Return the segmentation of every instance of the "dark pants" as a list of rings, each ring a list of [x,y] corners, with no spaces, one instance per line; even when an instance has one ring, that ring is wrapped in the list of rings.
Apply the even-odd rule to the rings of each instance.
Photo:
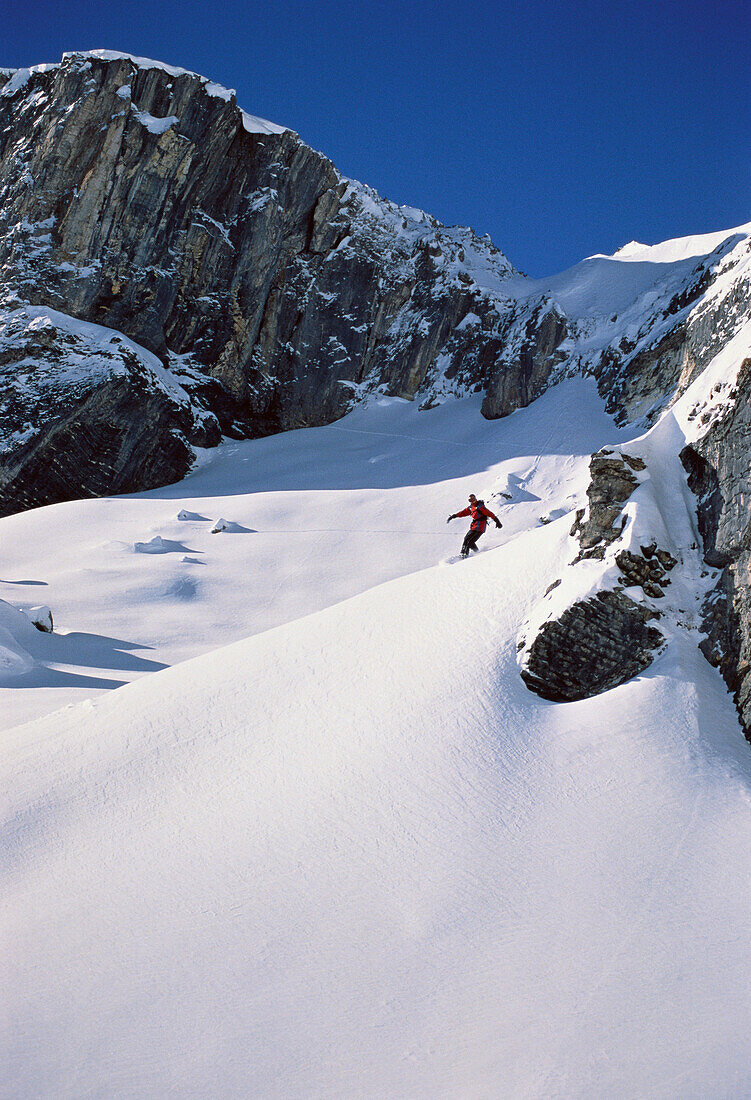
[[[471,550],[477,552],[478,550],[477,543],[484,531],[477,529],[470,529],[465,536],[461,552],[463,556],[467,556]]]

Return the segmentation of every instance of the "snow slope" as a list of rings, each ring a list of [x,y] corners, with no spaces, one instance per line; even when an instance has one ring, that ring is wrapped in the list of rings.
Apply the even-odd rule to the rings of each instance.
[[[532,1096],[655,1095],[744,1095],[748,1087],[749,873],[746,854],[751,837],[748,768],[730,700],[693,647],[679,648],[641,679],[599,699],[559,708],[530,697],[515,675],[516,619],[561,558],[564,520],[456,569],[426,571],[175,669],[7,736],[9,820],[4,849],[9,906],[11,1053],[6,1095],[515,1095]]]
[[[13,605],[47,603],[54,613],[57,634],[35,640],[36,669],[0,688],[0,723],[8,727],[121,684],[140,675],[316,611],[390,579],[434,565],[459,549],[464,532],[459,520],[448,528],[445,516],[462,508],[472,490],[498,509],[504,528],[486,535],[485,545],[498,545],[546,517],[580,507],[586,487],[588,453],[620,435],[603,412],[592,380],[574,379],[504,421],[487,422],[479,414],[480,398],[455,401],[426,412],[400,399],[376,398],[330,427],[303,430],[257,440],[226,443],[202,454],[198,469],[179,484],[136,496],[69,502],[0,519],[3,554],[0,597]],[[233,522],[234,530],[211,534],[218,518]]]
[[[631,242],[611,256],[599,254],[587,258],[563,272],[540,279],[526,279],[513,283],[514,292],[521,296],[550,295],[571,319],[591,322],[596,319],[610,319],[622,326],[625,320],[639,319],[641,325],[660,301],[667,303],[675,293],[684,287],[689,276],[696,270],[698,261],[717,252],[719,258],[746,240],[751,232],[750,223],[727,231],[675,239],[652,246]]]
[[[595,699],[559,706],[530,695],[517,675],[519,626],[572,557],[570,511],[583,500],[589,451],[619,438],[586,380],[567,382],[503,422],[482,422],[475,401],[450,402],[426,414],[401,401],[377,399],[334,426],[223,446],[180,485],[141,496],[61,505],[2,520],[9,592],[39,592],[73,631],[78,665],[65,666],[64,649],[35,655],[38,685],[2,691],[30,714],[90,694],[90,699],[4,732],[3,764],[4,999],[2,1096],[389,1097],[744,1097],[751,1091],[751,868],[751,764],[730,697],[685,628],[643,676]],[[443,522],[474,488],[505,522],[476,559],[443,567],[465,528]],[[163,664],[202,654],[113,691],[76,683],[75,676],[108,677],[113,653]],[[124,661],[118,679],[148,671]],[[220,516],[237,527],[210,534]],[[38,636],[63,648],[72,636]],[[137,540],[158,552],[135,553]]]

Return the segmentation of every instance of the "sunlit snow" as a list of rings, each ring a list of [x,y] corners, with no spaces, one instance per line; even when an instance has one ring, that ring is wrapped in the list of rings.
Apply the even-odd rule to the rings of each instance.
[[[4,519],[3,600],[50,604],[57,634],[23,634],[34,669],[3,690],[12,722],[68,702],[74,705],[5,732],[5,965],[4,1088],[9,1096],[550,1097],[747,1095],[751,1087],[748,990],[751,985],[751,764],[728,691],[700,654],[690,616],[646,674],[595,699],[557,706],[528,693],[517,673],[521,625],[572,558],[571,511],[583,503],[590,451],[629,440],[603,413],[592,382],[574,379],[504,421],[483,422],[477,400],[450,401],[427,413],[406,402],[376,397],[333,426],[221,446],[180,484],[143,495],[64,504]],[[671,451],[676,421],[637,442],[653,464],[651,503],[686,552],[691,523]],[[485,498],[505,526],[484,536],[478,557],[449,566],[465,528],[445,518],[464,504],[469,490]],[[135,554],[136,541],[160,552]]]

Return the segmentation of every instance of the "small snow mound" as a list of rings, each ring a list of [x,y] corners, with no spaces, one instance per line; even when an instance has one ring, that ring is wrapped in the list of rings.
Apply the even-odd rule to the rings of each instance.
[[[136,553],[151,554],[163,554],[192,552],[193,548],[184,544],[183,542],[164,538],[160,535],[157,535],[148,541],[134,543],[133,548]]]
[[[236,95],[235,89],[229,89],[215,82],[209,81],[204,85],[205,92],[212,97],[221,99],[226,102],[230,102]]]
[[[456,327],[456,331],[463,331],[468,328],[481,324],[481,318],[476,314],[472,312],[468,312]]]
[[[35,627],[40,631],[46,633],[52,633],[54,630],[53,616],[49,607],[45,605],[40,605],[28,609],[25,613]]]
[[[192,512],[185,509],[181,509],[176,517],[180,521],[195,521],[208,522],[208,518],[196,512]]]
[[[134,542],[134,549],[135,553],[153,554],[166,552],[167,547],[164,540],[161,536],[157,535],[147,542]]]
[[[236,522],[222,518],[219,518],[211,529],[212,534],[221,532],[234,533],[255,533],[253,529],[247,528]]]
[[[4,601],[0,600],[0,682],[24,674],[34,668],[36,661],[26,648],[34,634],[29,620],[23,612]]]
[[[131,107],[139,122],[151,133],[158,135],[163,134],[170,129],[180,121],[178,116],[172,115],[160,118],[152,115],[148,112]]]

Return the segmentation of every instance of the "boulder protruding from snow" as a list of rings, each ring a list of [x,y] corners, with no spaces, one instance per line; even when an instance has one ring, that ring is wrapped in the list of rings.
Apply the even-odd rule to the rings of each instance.
[[[206,522],[207,518],[199,513],[184,509],[181,509],[178,513],[177,517],[178,521]]]
[[[234,521],[219,517],[214,524],[211,529],[212,534],[224,532],[229,533],[255,533],[250,529]]]
[[[588,698],[624,683],[648,667],[663,639],[661,632],[649,623],[657,614],[645,606],[637,603],[621,592],[606,591],[572,605],[558,618],[545,623],[529,649],[521,675],[529,689],[546,699],[559,702]]]
[[[54,629],[53,617],[50,608],[45,605],[41,605],[28,609],[25,613],[35,627],[40,631],[46,633],[53,633]]]
[[[167,548],[165,541],[161,536],[157,535],[145,542],[134,542],[134,551],[138,553],[149,554],[158,554],[165,553]]]
[[[589,502],[588,510],[577,511],[574,527],[571,533],[578,536],[581,548],[580,558],[603,558],[607,546],[618,538],[622,532],[625,520],[621,517],[623,506],[639,485],[638,473],[645,469],[645,462],[636,456],[604,449],[592,456],[590,464],[590,484],[587,491]]]

